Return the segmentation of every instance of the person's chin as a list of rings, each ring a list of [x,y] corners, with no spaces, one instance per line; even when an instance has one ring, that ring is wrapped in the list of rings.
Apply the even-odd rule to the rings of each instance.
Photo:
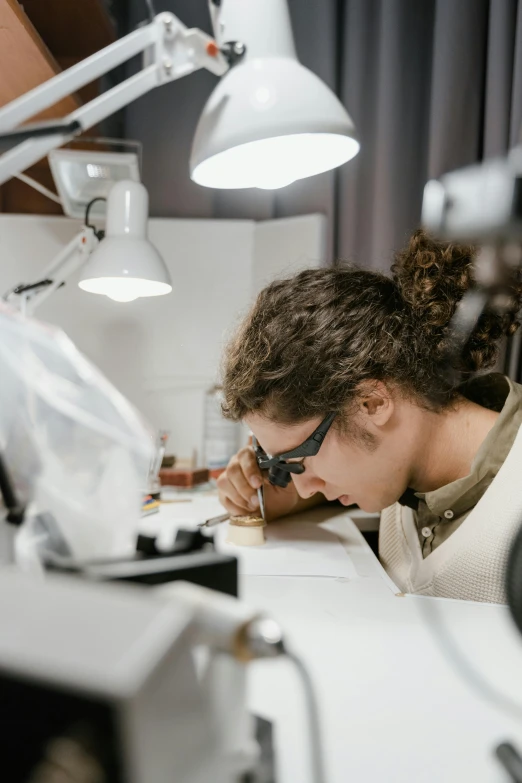
[[[353,495],[343,494],[338,497],[338,501],[344,506],[348,506],[357,505],[362,510],[367,513],[380,513],[386,506],[375,500],[370,500],[366,501],[363,499],[356,499]]]
[[[362,500],[357,502],[358,506],[363,511],[367,513],[380,513],[386,506],[382,505],[382,504],[375,501],[366,501]]]

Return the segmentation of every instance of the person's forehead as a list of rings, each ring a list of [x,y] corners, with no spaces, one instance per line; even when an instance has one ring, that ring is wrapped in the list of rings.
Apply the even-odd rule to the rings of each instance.
[[[293,450],[303,443],[314,431],[321,422],[321,418],[313,419],[309,421],[294,425],[282,425],[271,421],[257,414],[251,414],[245,417],[245,422],[252,431],[260,444],[267,453],[274,454],[278,454]]]

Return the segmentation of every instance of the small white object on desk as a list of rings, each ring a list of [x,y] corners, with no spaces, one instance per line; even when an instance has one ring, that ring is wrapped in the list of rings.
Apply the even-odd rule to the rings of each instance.
[[[229,524],[226,542],[229,544],[234,544],[240,546],[257,546],[265,544],[264,530],[266,523],[262,517],[252,516],[242,516],[240,517],[231,517]]]

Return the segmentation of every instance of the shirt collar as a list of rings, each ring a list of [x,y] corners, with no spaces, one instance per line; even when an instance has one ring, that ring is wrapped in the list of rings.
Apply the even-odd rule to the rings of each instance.
[[[468,476],[464,477],[431,492],[423,493],[408,489],[398,502],[414,508],[412,496],[417,499],[417,504],[423,500],[432,512],[444,519],[444,512],[449,510],[453,512],[451,518],[467,512],[477,503],[493,480],[511,448],[522,422],[522,387],[501,374],[493,373],[477,377],[463,386],[461,390],[464,396],[490,409],[500,411],[498,418],[481,445],[474,459]]]
[[[419,505],[419,498],[413,489],[407,488],[403,494],[398,501],[400,505],[406,506],[414,510],[417,510]]]

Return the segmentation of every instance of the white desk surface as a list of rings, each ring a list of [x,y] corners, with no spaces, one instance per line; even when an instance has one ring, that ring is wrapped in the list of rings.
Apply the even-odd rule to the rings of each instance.
[[[349,561],[350,577],[253,575],[240,549],[241,597],[250,604],[266,611],[281,623],[290,646],[302,656],[311,672],[319,701],[324,746],[327,783],[442,783],[505,783],[508,779],[492,752],[500,741],[511,740],[522,750],[522,639],[514,630],[505,607],[466,602],[398,595],[348,513],[328,509],[318,509],[283,523],[273,523],[274,537],[268,527],[270,546],[263,548],[268,559],[276,546],[288,546],[302,521],[322,520],[320,524],[338,535]],[[311,783],[302,695],[290,662],[282,660],[251,664],[250,709],[276,722],[278,783]],[[442,650],[426,610],[433,609],[462,652],[491,683],[521,705],[519,719],[488,702],[462,678]],[[212,515],[212,501],[162,506],[161,512],[144,520],[144,530],[166,532]],[[324,540],[314,541],[318,564],[323,556]]]

